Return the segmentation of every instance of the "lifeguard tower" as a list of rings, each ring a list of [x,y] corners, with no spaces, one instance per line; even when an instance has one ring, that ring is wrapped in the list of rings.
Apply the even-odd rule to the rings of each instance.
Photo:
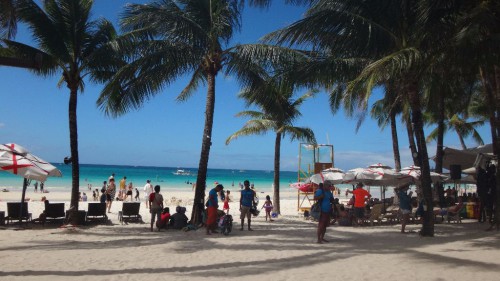
[[[318,144],[300,143],[299,148],[299,158],[298,181],[299,183],[303,183],[314,174],[321,172],[323,170],[334,167],[334,154],[333,145]],[[316,186],[313,185],[309,188],[298,190],[298,200],[297,205],[298,211],[302,212],[310,209],[314,201],[313,199]]]

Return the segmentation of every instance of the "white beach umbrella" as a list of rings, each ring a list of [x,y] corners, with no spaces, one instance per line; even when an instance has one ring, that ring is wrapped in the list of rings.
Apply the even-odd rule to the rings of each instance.
[[[403,174],[408,175],[414,178],[415,181],[420,181],[421,172],[420,167],[412,165],[408,167],[402,168],[400,172]],[[437,183],[437,182],[446,180],[448,177],[444,175],[435,172],[431,172],[431,179],[432,183]]]
[[[344,182],[345,180],[345,175],[346,175],[343,170],[336,168],[328,168],[330,169],[326,169],[321,172],[317,174],[315,174],[309,178],[309,181],[314,183],[317,184],[327,182],[329,182],[333,184],[339,184]]]
[[[26,189],[32,179],[43,182],[50,176],[61,177],[62,173],[56,167],[36,156],[32,154],[22,146],[11,143],[0,145],[0,166],[1,170],[24,177],[21,203],[24,201]],[[21,215],[23,212],[23,204],[21,204]]]
[[[355,182],[361,182],[367,185],[382,186],[401,186],[412,182],[412,177],[408,176],[396,171],[389,166],[380,163],[371,165],[366,168],[358,168],[349,170],[345,178],[350,181]]]

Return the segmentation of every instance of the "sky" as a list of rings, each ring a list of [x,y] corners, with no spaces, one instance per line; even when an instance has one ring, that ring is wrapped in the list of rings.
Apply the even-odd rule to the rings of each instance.
[[[79,95],[77,112],[78,120],[78,134],[80,163],[97,164],[198,168],[204,122],[206,87],[201,86],[189,100],[179,103],[174,100],[187,83],[189,77],[183,77],[150,100],[139,110],[130,112],[118,118],[107,117],[95,104],[103,86],[86,81],[84,92]],[[0,98],[2,102],[0,113],[0,143],[17,143],[47,161],[59,163],[70,154],[68,113],[69,91],[64,85],[58,87],[60,74],[50,77],[38,77],[25,69],[0,66]],[[334,148],[334,166],[346,170],[378,163],[394,166],[390,129],[381,130],[373,120],[366,118],[359,131],[355,131],[357,120],[349,118],[341,111],[333,115],[328,105],[328,94],[321,92],[301,106],[302,116],[294,125],[312,128],[319,144],[331,144]],[[244,101],[237,98],[240,88],[234,77],[226,77],[222,73],[217,77],[215,112],[209,168],[273,170],[275,133],[270,132],[265,135],[242,137],[225,146],[226,138],[241,128],[248,119],[234,117],[238,112],[246,110]],[[273,5],[267,10],[246,7],[243,14],[242,31],[234,36],[232,43],[254,43],[265,34],[286,26],[301,18],[306,8],[285,5],[280,1],[274,1]],[[146,3],[150,1],[110,0],[94,0],[93,17],[104,17],[118,26],[118,18],[126,3]],[[297,171],[299,160],[299,142],[284,139],[281,144],[281,170]],[[402,165],[407,166],[412,164],[406,131],[400,122],[398,131]],[[32,43],[26,28],[20,24],[16,40],[26,43]],[[459,148],[459,141],[455,134],[449,132],[445,137],[445,146]],[[492,142],[488,124],[478,129],[486,143]],[[371,97],[372,102],[383,97],[383,92],[378,88]],[[430,157],[435,154],[435,143],[430,143],[428,149]],[[470,147],[477,145],[469,139],[465,143]],[[302,96],[305,92],[297,92],[297,96]],[[427,134],[433,128],[426,128]]]

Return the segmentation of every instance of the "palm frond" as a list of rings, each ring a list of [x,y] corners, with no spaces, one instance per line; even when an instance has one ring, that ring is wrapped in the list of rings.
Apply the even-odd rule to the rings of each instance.
[[[198,69],[194,70],[194,72],[188,84],[183,90],[177,97],[176,100],[180,102],[183,102],[190,98],[194,93],[198,87],[200,83],[204,83],[206,82],[206,78],[203,73],[203,71],[200,66]]]

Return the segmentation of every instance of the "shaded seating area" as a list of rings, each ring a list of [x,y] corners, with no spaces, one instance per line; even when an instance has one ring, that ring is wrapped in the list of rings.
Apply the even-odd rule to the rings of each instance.
[[[103,223],[107,223],[108,221],[108,217],[106,213],[106,203],[102,203],[98,202],[100,203],[88,203],[88,209],[86,215],[87,222],[88,221],[97,221]]]
[[[5,220],[8,224],[9,223],[13,221],[24,221],[28,222],[32,220],[32,214],[28,212],[28,203],[26,202],[22,202],[23,206],[22,215],[21,212],[21,202],[7,202],[7,217],[6,215]]]
[[[122,224],[129,221],[137,221],[143,224],[142,217],[139,213],[141,203],[139,202],[123,202],[122,209],[118,214],[118,218],[119,220]]]

